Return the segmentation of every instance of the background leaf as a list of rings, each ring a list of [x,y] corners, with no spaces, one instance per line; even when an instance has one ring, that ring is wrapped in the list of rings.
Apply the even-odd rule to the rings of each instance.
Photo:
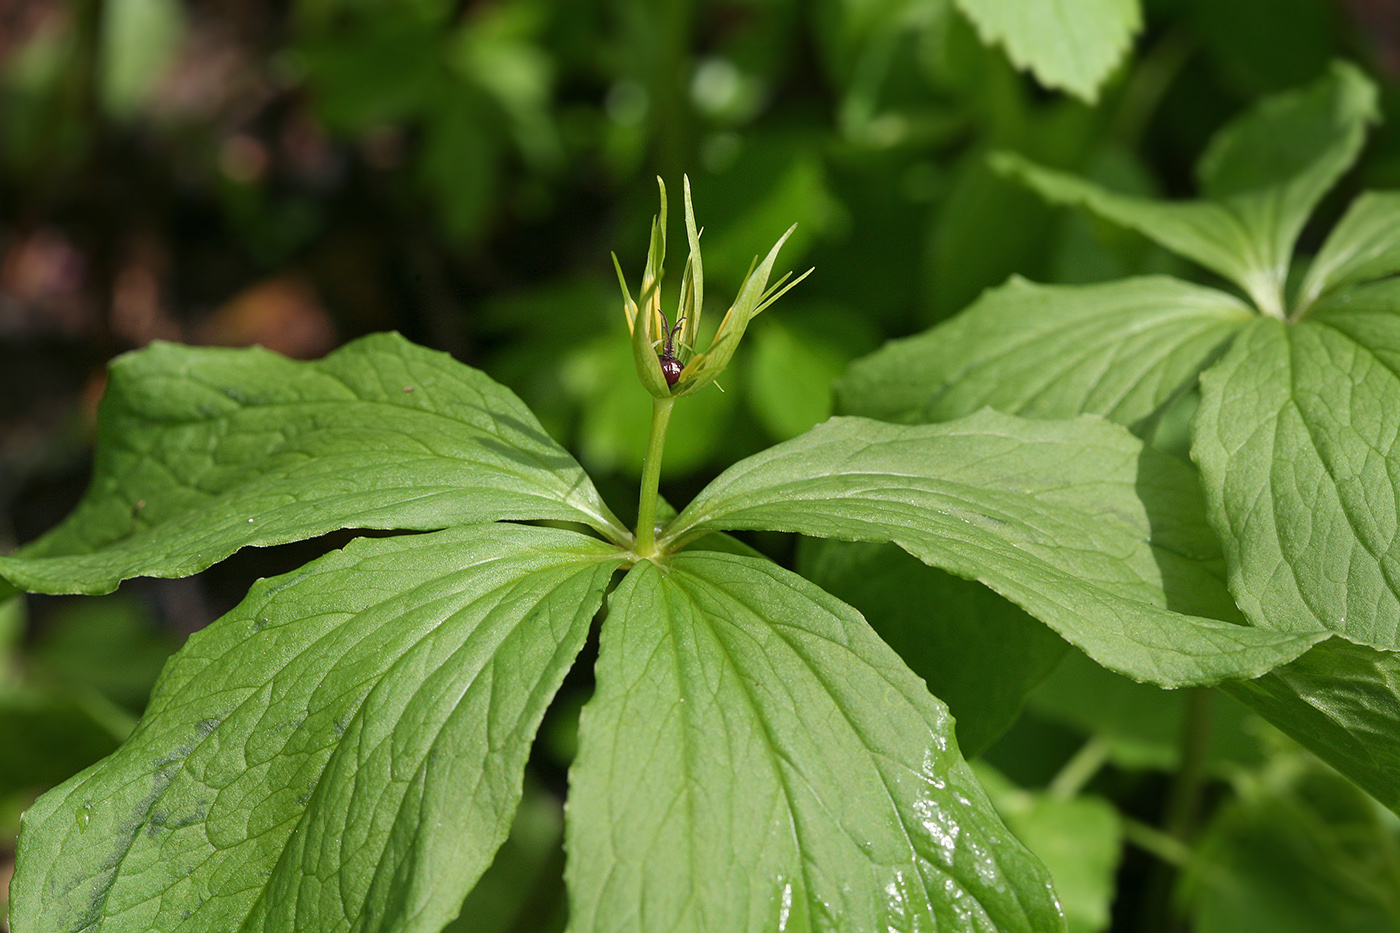
[[[1083,207],[1096,215],[1145,235],[1159,244],[1214,271],[1241,287],[1260,308],[1280,317],[1283,313],[1281,288],[1287,267],[1287,255],[1279,255],[1270,250],[1267,241],[1261,238],[1225,205],[1205,200],[1169,202],[1115,193],[1067,173],[1047,169],[1008,153],[996,153],[992,164],[1006,175],[1018,179],[1053,203]]]
[[[797,435],[832,415],[832,384],[859,350],[873,347],[877,342],[869,331],[862,330],[858,323],[831,315],[813,327],[811,315],[805,315],[790,323],[771,316],[755,327],[750,339],[752,345],[746,373],[748,390],[754,414],[774,439],[784,440]],[[829,329],[825,332],[819,328],[824,322]]]
[[[564,864],[562,847],[564,824],[563,807],[555,796],[534,786],[528,779],[509,836],[464,902],[459,917],[444,928],[442,933],[515,933],[526,929],[537,933],[562,933],[566,924],[566,902],[562,875]]]
[[[801,578],[764,560],[711,552],[686,552],[669,557],[664,567],[640,562],[610,598],[598,667],[598,691],[583,713],[580,756],[572,769],[568,841],[573,930],[910,929],[1036,931],[1061,929],[1062,923],[1044,869],[1006,832],[959,754],[946,710],[872,633],[858,614]]]
[[[1331,232],[1311,265],[1301,286],[1298,301],[1299,313],[1305,313],[1317,298],[1341,286],[1400,273],[1400,193],[1367,192],[1359,196]]]
[[[24,661],[29,680],[60,691],[93,688],[123,709],[139,715],[163,666],[180,644],[171,632],[160,629],[145,605],[130,595],[120,593],[100,598],[70,600],[54,616],[51,624],[29,647]],[[122,663],[114,664],[113,658],[120,658]]]
[[[1363,145],[1367,128],[1379,118],[1375,84],[1353,65],[1338,61],[1318,79],[1300,88],[1267,97],[1218,131],[1201,157],[1196,168],[1203,198],[1232,205],[1256,233],[1272,229],[1279,238],[1275,247],[1286,255],[1315,205],[1355,161]],[[1269,199],[1256,202],[1234,200],[1242,196],[1253,196],[1269,191]],[[1276,216],[1251,216],[1251,210],[1267,210]]]
[[[1207,525],[1196,479],[1187,465],[1144,447],[1123,428],[1086,416],[1071,422],[1032,421],[988,411],[942,425],[899,426],[857,418],[835,418],[794,439],[733,465],[698,495],[664,532],[658,546],[671,547],[711,530],[768,529],[850,540],[891,541],[930,564],[981,581],[1049,625],[1104,666],[1165,687],[1258,675],[1293,658],[1321,637],[1316,632],[1290,635],[1220,620],[1237,618],[1224,586],[1217,541]]]
[[[1194,928],[1202,933],[1236,933],[1243,930],[1268,930],[1280,933],[1312,933],[1319,930],[1353,933],[1400,930],[1400,837],[1395,822],[1344,781],[1299,755],[1281,757],[1258,776],[1238,783],[1240,794],[1225,803],[1207,827],[1180,892]]]
[[[37,929],[74,931],[105,923],[126,929],[225,928],[348,930],[368,916],[384,930],[437,930],[451,918],[507,833],[519,796],[524,763],[544,709],[578,652],[619,557],[616,548],[571,532],[514,525],[485,525],[390,539],[359,539],[289,575],[259,582],[236,610],[193,637],[166,668],[140,727],[118,752],[41,798],[25,816],[13,901],[14,914]]]
[[[1031,417],[1062,417],[1083,412],[1099,414],[1141,433],[1166,404],[1189,384],[1229,339],[1254,314],[1231,295],[1164,277],[1147,277],[1089,286],[1043,286],[1016,278],[983,296],[955,318],[914,337],[893,341],[852,365],[836,386],[841,412],[903,423],[942,422],[989,406],[1007,413]]]
[[[107,592],[123,578],[141,575],[175,577],[197,572],[245,546],[278,544],[344,528],[428,530],[476,520],[549,519],[587,523],[625,540],[626,535],[575,460],[545,434],[532,414],[508,389],[447,357],[386,333],[357,341],[314,363],[297,363],[260,349],[199,349],[160,343],[116,361],[103,414],[94,480],[83,502],[59,527],[15,556],[0,557],[0,573],[23,587],[46,592]]]
[[[1138,0],[1091,0],[1069,4],[1054,0],[956,0],[958,7],[967,15],[987,44],[1002,44],[1016,66],[1028,69],[1046,86],[1066,90],[1089,102],[1096,101],[1100,87],[1122,61],[1143,21]]]
[[[129,733],[134,723],[130,716],[94,690],[35,686],[0,686],[0,793],[0,797],[56,784],[114,750]]]
[[[1186,726],[1190,690],[1164,690],[1148,684],[1135,683],[1096,664],[1079,651],[1067,652],[1054,672],[1026,699],[1026,710],[1037,719],[1069,728],[1103,746],[1109,761],[1127,770],[1173,772],[1181,766],[1183,730]],[[1230,775],[1245,766],[1256,766],[1266,754],[1259,737],[1261,724],[1248,707],[1231,698],[1230,692],[1237,682],[1225,682],[1209,697],[1209,736],[1205,741],[1206,762],[1214,775]]]
[[[1198,166],[1203,199],[1170,203],[1117,194],[1074,177],[1044,169],[1007,154],[1000,155],[996,164],[1056,203],[1080,205],[1109,220],[1131,228],[1235,282],[1249,294],[1261,311],[1276,317],[1284,316],[1283,289],[1295,241],[1318,200],[1354,162],[1365,140],[1366,129],[1378,116],[1375,86],[1353,66],[1338,63],[1323,78],[1303,89],[1270,98],[1223,129],[1212,141]]]

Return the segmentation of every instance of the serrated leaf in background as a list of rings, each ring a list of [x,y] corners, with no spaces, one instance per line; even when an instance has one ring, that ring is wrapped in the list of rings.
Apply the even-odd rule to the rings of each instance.
[[[1105,81],[1123,60],[1142,25],[1142,13],[1138,0],[1081,0],[1072,3],[1061,0],[955,0],[959,9],[972,21],[986,44],[1001,44],[1017,67],[1030,70],[1040,82],[1048,87],[1065,90],[1092,104]]]

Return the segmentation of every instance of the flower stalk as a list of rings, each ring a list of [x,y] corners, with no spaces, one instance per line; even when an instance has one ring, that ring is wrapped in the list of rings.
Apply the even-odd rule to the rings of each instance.
[[[613,259],[623,297],[623,310],[629,329],[635,365],[641,383],[653,397],[652,419],[639,497],[635,552],[641,558],[653,558],[657,552],[656,512],[660,470],[667,428],[676,399],[694,394],[709,385],[726,369],[750,321],[810,273],[811,269],[792,280],[789,272],[770,285],[769,280],[778,252],[796,227],[787,229],[761,262],[756,257],[707,350],[695,352],[694,344],[703,312],[704,288],[700,240],[701,230],[695,222],[689,179],[684,180],[684,214],[689,251],[683,271],[679,298],[674,316],[668,317],[662,310],[661,285],[666,245],[667,201],[665,184],[659,177],[660,209],[652,222],[649,248],[638,300],[634,300],[615,253]]]
[[[635,552],[640,558],[650,558],[656,555],[656,510],[659,491],[659,479],[666,434],[675,398],[653,398],[653,409],[648,444],[643,463],[643,473],[640,487]]]

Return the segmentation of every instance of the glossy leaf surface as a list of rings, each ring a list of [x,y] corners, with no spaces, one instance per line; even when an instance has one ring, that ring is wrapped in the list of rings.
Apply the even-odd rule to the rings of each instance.
[[[14,931],[116,929],[161,931],[231,929],[322,931],[358,929],[369,918],[380,931],[436,931],[452,917],[506,835],[519,797],[525,759],[544,709],[581,646],[619,556],[615,548],[571,532],[514,525],[487,525],[385,539],[360,539],[286,576],[260,581],[234,611],[192,638],[166,668],[139,729],[116,753],[44,796],[25,816],[13,896]]]
[[[767,560],[722,553],[685,552],[659,566],[640,562],[610,598],[597,672],[597,691],[582,715],[580,755],[571,770],[568,839],[573,931],[847,930],[1052,931],[1063,927],[1044,869],[1003,827],[957,749],[948,712],[850,608]]]

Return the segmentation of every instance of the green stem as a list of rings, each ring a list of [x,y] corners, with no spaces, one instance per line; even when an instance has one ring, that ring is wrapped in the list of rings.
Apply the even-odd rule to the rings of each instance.
[[[1184,868],[1189,862],[1192,856],[1192,849],[1176,838],[1148,824],[1120,814],[1121,827],[1126,841],[1156,857],[1161,862],[1178,868]]]
[[[1081,747],[1061,769],[1047,787],[1047,792],[1058,799],[1067,800],[1077,796],[1083,788],[1098,772],[1108,759],[1109,749],[1108,742],[1101,737],[1096,735],[1084,743]]]
[[[1208,754],[1210,738],[1212,695],[1210,688],[1196,687],[1185,690],[1185,706],[1180,743],[1180,760],[1162,820],[1162,832],[1165,837],[1174,839],[1188,851],[1197,826],[1201,798],[1208,775]],[[1165,933],[1175,928],[1175,919],[1171,909],[1171,896],[1176,874],[1174,866],[1166,862],[1158,862],[1148,880],[1145,901],[1146,908],[1143,929],[1151,933]]]
[[[655,521],[660,471],[667,427],[675,402],[675,398],[653,398],[653,409],[649,441],[644,460],[639,502],[636,537],[636,554],[644,559],[655,555]]]
[[[1185,708],[1181,739],[1181,760],[1168,803],[1163,827],[1166,832],[1184,842],[1192,836],[1196,828],[1201,795],[1208,776],[1207,770],[1212,718],[1211,712],[1213,696],[1210,688],[1196,687],[1185,691]]]
[[[1117,138],[1128,151],[1137,151],[1147,127],[1158,111],[1160,104],[1196,51],[1198,43],[1181,30],[1166,31],[1161,40],[1140,55],[1123,87],[1114,117]]]

